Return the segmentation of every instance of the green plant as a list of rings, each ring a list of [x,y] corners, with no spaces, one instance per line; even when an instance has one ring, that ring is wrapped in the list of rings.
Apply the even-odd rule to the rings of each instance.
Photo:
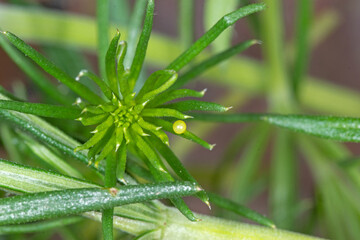
[[[203,97],[205,92],[179,88],[197,76],[260,41],[256,40],[247,41],[223,50],[229,42],[229,35],[214,43],[222,51],[194,65],[188,65],[194,59],[226,29],[239,19],[266,8],[262,3],[248,5],[224,16],[191,46],[191,21],[181,27],[183,44],[189,47],[174,60],[162,64],[164,69],[154,72],[145,80],[142,71],[152,27],[154,1],[137,0],[128,31],[128,43],[119,39],[121,30],[117,30],[108,47],[109,19],[109,1],[97,0],[98,48],[100,77],[87,70],[82,70],[76,78],[72,77],[12,33],[6,31],[0,39],[0,45],[27,75],[31,78],[51,104],[29,103],[1,88],[0,115],[3,120],[1,130],[3,142],[14,160],[21,162],[29,156],[40,160],[63,175],[1,160],[0,185],[8,191],[25,194],[0,200],[1,224],[18,224],[76,214],[102,222],[103,235],[105,239],[113,239],[113,226],[140,239],[217,239],[221,238],[272,239],[316,239],[307,236],[276,229],[271,220],[237,203],[243,202],[256,191],[256,183],[262,188],[264,184],[255,177],[260,165],[261,155],[268,141],[270,129],[269,124],[299,132],[334,140],[359,142],[359,119],[353,118],[302,115],[288,113],[300,113],[301,86],[306,70],[308,50],[307,40],[310,24],[302,20],[309,16],[311,8],[310,0],[301,2],[299,13],[299,38],[295,56],[293,76],[287,76],[282,47],[280,15],[280,1],[268,1],[267,7],[262,16],[251,16],[254,32],[261,36],[268,69],[270,85],[267,96],[270,103],[270,111],[284,114],[203,113],[198,111],[224,112],[230,109],[219,104],[194,100],[168,102],[176,99],[188,97]],[[272,215],[279,227],[292,230],[300,207],[296,200],[295,184],[296,168],[293,150],[295,140],[309,158],[317,159],[311,165],[320,187],[319,194],[324,198],[326,213],[331,213],[332,206],[345,198],[349,203],[345,213],[354,220],[355,226],[358,215],[358,191],[351,191],[360,184],[358,170],[350,167],[343,171],[335,164],[326,164],[325,156],[344,158],[348,153],[339,145],[294,135],[282,129],[277,131],[275,150],[273,156],[270,199],[273,209]],[[171,148],[168,137],[163,130],[193,141],[210,150],[214,147],[188,130],[176,132],[177,119],[191,119],[214,122],[260,122],[249,138],[249,132],[242,132],[229,146],[226,159],[229,163],[236,154],[237,149],[250,140],[243,161],[236,171],[232,196],[235,202],[209,192],[205,192],[182,164]],[[243,216],[267,227],[260,227],[194,214],[180,197],[195,195],[208,205],[213,204]],[[0,233],[38,232],[69,224],[81,224],[82,219],[72,217],[16,226],[0,226]],[[74,92],[64,97],[42,74],[39,70],[12,46],[14,46],[39,66]],[[89,166],[97,176],[75,168],[64,159],[69,157]],[[225,172],[232,172],[223,162],[214,177],[215,185],[221,186]],[[85,126],[95,125],[91,130],[75,123],[50,120],[52,124],[32,115],[44,117],[78,120]],[[169,198],[173,204],[187,219],[177,211],[157,201],[147,201],[161,198]],[[68,133],[76,131],[84,143],[79,143],[52,125],[58,126]],[[136,39],[143,12],[146,8],[145,22],[136,46]],[[344,234],[350,238],[357,235],[356,227],[348,227]],[[191,9],[191,1],[182,1],[182,12]],[[14,138],[19,141],[20,151],[10,145]],[[209,1],[209,11],[216,8],[218,1]],[[334,226],[334,236],[341,236],[343,230]],[[337,214],[328,216],[329,225],[334,224]],[[337,181],[337,174],[345,175],[344,181]],[[167,166],[183,181],[178,182]],[[168,45],[158,44],[157,52]],[[10,129],[9,124],[15,125],[17,130]],[[87,136],[92,129],[93,136]],[[72,43],[78,40],[69,38]],[[75,101],[77,106],[70,105]]]

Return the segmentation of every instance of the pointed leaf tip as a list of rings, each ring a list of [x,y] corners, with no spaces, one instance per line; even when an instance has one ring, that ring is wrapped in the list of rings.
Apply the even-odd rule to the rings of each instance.
[[[215,144],[211,144],[209,148],[210,151],[217,145]]]

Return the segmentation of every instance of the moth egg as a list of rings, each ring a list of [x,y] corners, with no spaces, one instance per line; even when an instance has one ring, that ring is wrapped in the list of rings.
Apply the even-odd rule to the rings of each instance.
[[[173,125],[173,129],[176,134],[183,134],[186,130],[186,124],[185,122],[181,120],[176,120],[178,121],[175,121]]]

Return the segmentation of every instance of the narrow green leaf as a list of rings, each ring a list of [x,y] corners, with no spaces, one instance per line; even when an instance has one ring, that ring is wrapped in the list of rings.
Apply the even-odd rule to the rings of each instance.
[[[20,225],[16,225],[0,226],[0,235],[10,234],[31,233],[47,231],[64,226],[74,224],[82,220],[84,218],[78,217],[69,217],[67,218],[66,218],[54,220],[42,222],[27,224]]]
[[[145,133],[138,123],[132,123],[131,128],[134,132],[141,136],[149,136],[149,134]]]
[[[208,29],[212,27],[222,16],[239,8],[238,4],[240,0],[228,0],[224,5],[222,0],[207,0],[204,4],[204,12],[203,23],[204,29]],[[220,36],[217,37],[211,45],[212,52],[218,52],[223,50],[227,48],[231,45],[231,41],[233,36],[234,28],[230,28],[222,32]]]
[[[181,87],[183,86],[191,80],[202,74],[202,73],[211,68],[237,54],[243,51],[256,44],[260,44],[261,42],[257,40],[250,40],[243,42],[236,45],[205,60],[193,67],[182,75],[180,75],[178,79],[174,85],[173,84],[172,89],[176,89]]]
[[[114,119],[112,115],[108,116],[106,120],[97,126],[93,132],[91,133],[96,133],[107,129],[113,125],[114,121]]]
[[[175,71],[172,71],[172,74],[169,79],[168,79],[160,86],[155,89],[144,94],[142,98],[139,101],[140,103],[149,101],[154,98],[154,97],[162,92],[163,92],[173,85],[176,80],[178,75],[177,74]],[[158,85],[156,82],[155,86]]]
[[[264,124],[258,125],[255,131],[252,135],[252,139],[250,140],[246,149],[242,156],[241,155],[242,160],[234,169],[234,178],[232,182],[232,199],[239,202],[243,202],[247,194],[246,193],[249,189],[254,181],[255,176],[261,165],[261,161],[267,145],[270,131],[270,127]]]
[[[96,104],[102,103],[103,101],[99,96],[94,93],[88,88],[82,84],[76,81],[48,60],[34,49],[28,45],[23,41],[13,34],[9,32],[2,32],[8,38],[11,43],[27,56],[35,62],[42,68],[51,75],[66,85],[81,97],[85,99],[91,103]]]
[[[24,99],[22,99],[18,97],[15,96],[15,95],[8,91],[4,88],[1,85],[0,88],[0,94],[4,96],[9,100],[19,101],[20,102],[24,102]]]
[[[37,103],[20,102],[16,101],[6,100],[0,100],[0,108],[3,109],[11,110],[40,116],[45,117],[59,118],[66,119],[74,119],[78,117],[79,117],[81,111],[80,109],[76,107],[64,106],[52,105]]]
[[[94,146],[96,144],[104,137],[107,132],[108,131],[104,130],[102,131],[96,132],[87,142],[82,145],[75,148],[74,151],[77,151],[87,149]]]
[[[360,142],[360,119],[358,118],[337,117],[327,116],[317,116],[295,115],[269,115],[262,117],[262,120],[271,124],[298,132],[314,135],[320,137],[339,141],[356,142]]]
[[[220,192],[222,189],[222,183],[228,182],[224,178],[224,176],[228,176],[228,174],[233,168],[238,155],[243,149],[246,144],[247,144],[249,140],[249,136],[253,135],[254,126],[250,126],[242,130],[237,132],[235,136],[229,141],[229,143],[223,152],[222,156],[216,167],[215,166],[216,170],[212,177],[211,184],[213,192]]]
[[[136,99],[141,99],[147,93],[159,87],[163,84],[175,74],[176,74],[176,72],[172,70],[160,70],[151,74],[147,79],[139,92],[136,97]]]
[[[24,134],[21,134],[24,142],[33,153],[39,158],[46,163],[53,167],[54,169],[63,174],[81,179],[83,179],[83,177],[81,173],[61,158],[51,150],[49,148],[42,144],[40,144],[35,140]]]
[[[251,14],[265,9],[266,5],[262,3],[257,4],[253,4],[246,6],[224,16],[210,29],[201,37],[189,48],[171,63],[166,69],[172,69],[178,71],[181,69],[194,58],[214,40],[227,28],[232,25],[241,18]]]
[[[195,194],[200,189],[192,183],[186,182],[166,182],[162,183],[141,185],[130,185],[124,186],[119,189],[114,188],[110,189],[88,188],[90,189],[71,189],[30,194],[0,199],[0,211],[3,213],[0,217],[0,224],[13,224],[29,222],[44,219],[66,216],[72,214],[77,214],[89,211],[108,209],[118,206],[132,203],[141,202],[157,199],[173,197],[180,197]]]
[[[127,161],[127,172],[136,179],[140,179],[138,178],[142,179],[137,181],[139,182],[143,182],[143,180],[146,180],[146,182],[154,182],[156,181],[154,177],[150,172],[149,170],[142,166],[137,162],[133,160],[129,161]]]
[[[218,114],[196,113],[191,113],[195,120],[218,122],[230,122],[234,123],[239,122],[245,122],[262,121],[298,132],[314,135],[320,137],[339,141],[356,142],[360,142],[360,118],[354,118],[345,117],[325,116],[303,115],[291,115],[269,114]]]
[[[126,168],[127,156],[127,152],[125,140],[124,140],[122,141],[121,141],[120,145],[117,151],[117,163],[118,161],[117,170],[117,175],[118,179],[124,183],[126,182],[124,176],[124,175]]]
[[[109,23],[110,19],[109,17],[110,13],[109,4],[109,0],[96,0],[96,8],[97,28],[97,32],[98,30],[97,37],[98,59],[100,74],[100,75],[104,80],[106,77],[106,70],[105,63],[106,53],[108,48],[109,38],[109,28],[110,24]]]
[[[161,142],[161,141],[154,137],[152,137],[150,142],[151,142],[152,147],[158,150],[159,152],[174,171],[183,181],[188,181],[196,183],[201,189],[201,187],[197,182],[193,176],[189,173],[182,163],[167,145]],[[204,191],[197,193],[197,195],[202,201],[208,205],[209,205],[209,198],[206,193]]]
[[[9,159],[14,162],[21,163],[25,160],[24,159],[21,154],[19,150],[20,146],[19,145],[19,139],[13,131],[11,127],[11,126],[8,125],[4,123],[0,123],[0,137],[2,142],[2,146],[5,150],[7,154]]]
[[[191,118],[193,117],[184,114],[176,110],[168,108],[146,108],[141,112],[142,116],[147,117],[171,117],[179,119],[186,119]]]
[[[147,102],[147,107],[151,108],[152,107],[156,107],[162,104],[176,99],[188,97],[195,97],[199,98],[203,97],[206,91],[206,89],[205,89],[202,91],[201,92],[189,89],[175,89],[177,90],[172,90],[164,92],[158,95],[152,100],[148,103]]]
[[[109,114],[105,113],[96,115],[88,116],[82,116],[76,119],[76,120],[81,121],[81,123],[85,126],[93,125],[98,124],[99,124],[107,119]]]
[[[103,94],[110,100],[112,100],[113,96],[112,97],[112,92],[111,90],[105,82],[96,75],[87,70],[81,70],[76,78],[77,81],[78,79],[79,81],[80,77],[85,76],[89,78],[97,84],[100,88]]]
[[[133,134],[132,138],[133,137],[134,138],[136,146],[142,151],[154,168],[159,171],[166,172],[167,172],[160,158],[156,152],[151,148],[143,138],[136,134]]]
[[[140,30],[143,18],[144,13],[146,8],[147,0],[139,0],[137,1],[136,1],[133,9],[128,27],[128,47],[127,54],[125,60],[124,65],[126,68],[130,68],[135,54],[136,46],[136,41],[138,37]]]
[[[153,18],[154,6],[154,1],[152,0],[148,0],[148,2],[146,12],[143,29],[139,39],[134,58],[131,66],[129,78],[129,83],[131,91],[133,89],[138,78],[144,61],[148,44],[149,39],[151,34]]]
[[[162,119],[157,119],[151,118],[147,119],[146,120],[146,121],[154,123],[156,125],[163,127],[164,130],[177,135],[184,138],[192,141],[197,143],[206,148],[210,150],[212,150],[215,145],[216,144],[210,144],[198,137],[194,134],[191,132],[187,130],[182,134],[179,135],[174,132],[173,129],[173,125],[172,123]]]
[[[295,35],[296,55],[294,63],[292,78],[292,85],[295,96],[298,97],[298,90],[300,86],[300,83],[306,74],[308,61],[309,61],[310,48],[309,33],[311,25],[312,19],[312,8],[313,2],[310,0],[303,0],[298,2],[297,13],[296,31]]]
[[[49,97],[55,100],[60,103],[65,104],[69,104],[73,103],[74,99],[68,98],[63,96],[49,80],[45,78],[43,74],[31,63],[28,60],[25,56],[21,54],[12,47],[8,42],[3,39],[3,36],[0,36],[0,45],[3,49],[9,56],[26,75]]]
[[[161,130],[149,130],[159,139],[160,139],[163,144],[168,145],[169,145],[169,139],[166,133],[165,133]]]
[[[216,205],[221,208],[228,210],[246,218],[252,220],[257,223],[273,228],[276,228],[275,224],[271,220],[264,216],[246,207],[228,199],[222,197],[216,194],[207,192],[208,195],[210,199],[210,202]]]
[[[118,95],[118,90],[117,69],[117,60],[116,58],[118,45],[120,37],[120,33],[121,32],[117,31],[111,42],[107,51],[105,60],[105,64],[107,79],[109,85],[113,92],[117,95]]]
[[[124,41],[120,41],[118,46],[117,53],[117,74],[118,82],[122,96],[125,96],[127,92],[130,92],[127,80],[127,77],[129,73],[129,70],[126,70],[124,65],[124,61],[127,54],[127,42]]]
[[[109,140],[101,150],[100,155],[96,157],[95,164],[97,164],[108,156],[112,153],[116,146],[116,133],[115,135],[114,132]],[[113,170],[115,170],[114,168]]]
[[[147,157],[138,156],[145,162],[149,169],[152,175],[158,183],[159,182],[170,181],[174,181],[173,177],[166,171],[161,171],[157,169],[152,165]],[[193,213],[186,204],[183,199],[179,198],[170,198],[171,201],[178,210],[187,218],[191,221],[198,221],[198,220]]]
[[[161,128],[162,127],[158,127],[152,124],[147,122],[142,118],[140,117],[138,121],[138,124],[143,128],[147,130],[152,131],[160,130]]]
[[[186,101],[181,101],[164,105],[160,106],[166,108],[175,109],[181,112],[196,111],[207,111],[224,112],[230,109],[229,107],[225,107],[221,105],[216,103],[200,101],[196,100],[184,100]]]
[[[52,172],[49,172],[44,170],[32,168],[20,165],[15,163],[0,159],[0,184],[3,189],[8,189],[8,190],[20,193],[28,193],[44,191],[50,191],[62,189],[79,188],[84,188],[97,187],[98,185]]]
[[[249,113],[249,114],[245,113],[237,114],[227,114],[207,113],[191,113],[194,118],[194,120],[198,120],[212,122],[236,123],[245,122],[254,122],[261,121],[264,116],[266,116],[266,114]]]

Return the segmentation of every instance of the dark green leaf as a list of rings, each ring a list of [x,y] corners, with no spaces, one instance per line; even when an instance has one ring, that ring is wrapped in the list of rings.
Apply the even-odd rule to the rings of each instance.
[[[189,48],[170,64],[166,69],[172,69],[178,71],[184,67],[187,64],[212,42],[214,40],[227,28],[232,25],[241,18],[251,14],[265,9],[266,6],[263,2],[258,4],[253,4],[246,6],[226,15],[222,18],[209,30],[201,37]]]
[[[138,78],[144,61],[148,44],[149,39],[151,34],[153,18],[154,6],[154,1],[152,0],[148,0],[147,8],[144,23],[143,29],[139,39],[134,58],[131,67],[130,71],[129,80],[130,89],[133,89]]]
[[[193,117],[184,114],[176,110],[168,108],[146,108],[141,112],[142,116],[147,117],[171,117],[179,119],[186,119],[191,118]]]
[[[173,109],[175,109],[181,112],[196,111],[207,111],[224,112],[230,109],[229,107],[225,107],[221,105],[216,103],[200,101],[196,100],[184,100],[186,101],[181,101],[174,103],[163,105],[161,107]]]
[[[117,31],[111,42],[107,51],[105,60],[105,64],[107,79],[109,85],[113,92],[117,95],[118,95],[118,89],[117,70],[117,63],[116,65],[117,60],[116,58],[118,45],[120,37],[120,33],[121,32]]]
[[[154,168],[159,171],[166,172],[167,172],[166,169],[157,153],[155,152],[153,148],[150,147],[144,139],[135,133],[134,135],[133,133],[133,137],[135,141],[136,146],[142,151]]]
[[[159,182],[174,181],[173,177],[167,172],[169,171],[161,171],[153,166],[150,162],[147,155],[146,157],[139,155],[138,155],[146,164],[150,171],[156,182]],[[196,221],[198,220],[186,204],[183,199],[179,198],[170,198],[171,201],[178,210],[187,218],[192,221]],[[155,151],[150,148],[154,153],[151,155],[156,155],[157,159],[159,157]],[[148,140],[147,142],[145,138],[145,140],[149,146]],[[143,149],[138,149],[141,150]],[[165,165],[164,168],[165,170]]]
[[[218,122],[233,123],[248,122],[252,122],[261,121],[263,117],[267,115],[265,114],[250,113],[248,114],[244,113],[238,114],[226,114],[206,113],[191,113],[194,118],[194,120],[198,120],[212,122]]]
[[[177,73],[175,71],[171,70],[160,70],[151,74],[146,81],[139,92],[136,97],[136,99],[141,99],[147,93],[159,87],[170,79],[176,74],[177,77]]]
[[[20,102],[8,100],[0,100],[0,108],[3,109],[11,110],[40,116],[45,117],[72,119],[79,117],[81,111],[79,108],[75,107],[63,106],[34,103]]]
[[[135,54],[136,45],[136,41],[140,30],[143,17],[146,6],[147,0],[139,0],[137,1],[136,1],[133,9],[128,27],[128,36],[127,40],[128,44],[127,54],[125,60],[124,66],[127,68],[130,68]]]
[[[183,181],[188,181],[196,183],[199,187],[201,187],[197,182],[193,176],[189,173],[182,163],[167,145],[163,144],[161,141],[154,137],[152,137],[150,142],[151,142],[153,148],[157,149],[159,152],[174,171]],[[196,194],[202,201],[208,205],[209,205],[209,198],[206,194],[205,192],[200,192]]]
[[[191,113],[195,120],[218,122],[229,122],[233,123],[242,122],[247,122],[262,121],[298,132],[314,135],[320,137],[339,141],[356,142],[360,142],[360,118],[354,118],[345,117],[325,116],[303,115],[291,115],[269,114],[218,114],[196,113]]]
[[[247,193],[250,189],[255,181],[258,172],[261,167],[262,158],[267,146],[270,133],[270,126],[263,124],[259,124],[251,135],[249,140],[248,145],[241,157],[242,160],[237,166],[233,167],[234,171],[234,178],[232,181],[232,199],[239,202],[243,202],[248,194]]]
[[[186,182],[167,182],[163,183],[142,185],[130,185],[124,186],[119,189],[114,188],[108,189],[91,188],[89,189],[75,189],[45,192],[24,195],[0,199],[0,224],[13,224],[29,222],[44,219],[59,217],[91,211],[109,209],[118,206],[132,203],[141,202],[157,199],[176,197],[180,197],[194,194],[200,190],[199,188],[192,183]]]
[[[87,87],[80,83],[76,81],[67,74],[60,69],[30,46],[13,34],[9,32],[2,32],[8,38],[11,43],[27,56],[35,62],[42,68],[51,75],[69,87],[73,91],[83,98],[91,103],[96,104],[102,103],[103,101],[99,96],[94,93]]]
[[[337,117],[327,116],[317,116],[295,115],[268,115],[262,117],[262,120],[271,124],[298,132],[304,133],[317,136],[324,138],[340,141],[355,142],[360,142],[360,119],[358,118]]]
[[[296,53],[293,72],[292,77],[292,81],[294,94],[298,97],[298,93],[299,85],[307,70],[307,66],[309,59],[310,52],[309,51],[309,31],[311,26],[312,18],[312,9],[313,1],[309,0],[303,0],[298,2],[297,13],[296,33],[295,35]]]
[[[85,76],[89,78],[97,84],[100,88],[103,94],[110,100],[113,98],[111,89],[108,86],[104,81],[94,74],[90,72],[87,70],[82,70],[78,75],[76,78],[77,81],[78,79],[79,81],[80,77]]]
[[[70,98],[64,97],[49,80],[45,78],[43,74],[31,63],[28,60],[28,59],[13,48],[8,42],[3,39],[3,36],[0,36],[0,45],[9,56],[26,75],[45,93],[51,98],[63,104],[70,104],[74,101]]]
[[[201,92],[189,89],[178,89],[174,90],[168,91],[162,93],[158,95],[152,100],[148,103],[147,102],[147,107],[152,108],[150,107],[155,107],[167,102],[171,101],[175,99],[189,97],[196,97],[200,98],[203,97],[206,91],[206,89],[205,89],[202,91]]]

